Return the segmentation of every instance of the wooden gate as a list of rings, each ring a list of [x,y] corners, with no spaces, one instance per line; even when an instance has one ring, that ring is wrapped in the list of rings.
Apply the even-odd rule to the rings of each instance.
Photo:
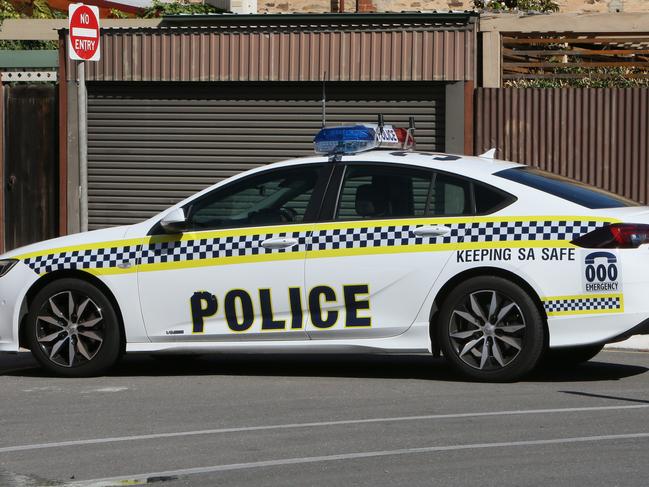
[[[4,86],[4,161],[3,168],[4,190],[4,210],[3,239],[4,249],[8,250],[24,245],[56,236],[58,228],[58,128],[57,124],[58,116],[57,87],[52,84],[17,84]]]

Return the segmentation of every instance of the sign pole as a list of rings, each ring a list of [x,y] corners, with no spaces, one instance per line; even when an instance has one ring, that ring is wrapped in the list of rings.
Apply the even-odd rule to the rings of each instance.
[[[68,5],[68,25],[69,29],[68,42],[68,55],[71,60],[75,60],[77,69],[78,145],[79,179],[79,211],[80,229],[83,233],[88,230],[88,157],[87,134],[87,96],[85,78],[85,67],[86,61],[100,61],[100,13],[98,7],[86,5],[80,3]]]
[[[78,122],[79,176],[80,176],[79,195],[80,225],[80,229],[83,233],[88,230],[88,171],[87,148],[87,102],[85,78],[85,61],[77,61],[77,67],[78,79],[77,92]]]

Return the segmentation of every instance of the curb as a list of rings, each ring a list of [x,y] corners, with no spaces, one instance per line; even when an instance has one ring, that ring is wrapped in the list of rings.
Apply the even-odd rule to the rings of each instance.
[[[606,349],[629,350],[640,351],[644,351],[649,352],[649,335],[638,335],[630,338],[624,341],[610,344],[606,345]]]

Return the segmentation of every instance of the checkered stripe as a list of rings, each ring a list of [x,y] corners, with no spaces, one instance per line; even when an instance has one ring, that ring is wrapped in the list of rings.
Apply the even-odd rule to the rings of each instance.
[[[137,245],[72,251],[26,258],[25,263],[39,274],[65,269],[109,268],[119,266],[122,262],[129,261],[144,264],[155,264],[219,258],[326,250],[399,246],[431,243],[448,244],[486,242],[561,240],[570,240],[603,226],[605,222],[585,221],[549,220],[545,221],[521,221],[454,223],[445,224],[451,229],[447,235],[438,237],[417,237],[411,232],[420,225],[389,225],[358,228],[316,230],[309,239],[308,232],[292,232],[219,237],[184,241],[162,242],[143,246],[140,250]],[[267,249],[261,246],[262,241],[272,237],[289,237],[298,239],[298,245],[284,249]]]
[[[565,240],[570,241],[582,235],[605,225],[605,222],[587,221],[553,220],[515,221],[493,222],[478,222],[466,224],[464,242],[522,241]]]
[[[298,252],[306,250],[307,232],[292,232],[290,233],[260,234],[256,235],[234,236],[186,241],[177,241],[165,242],[144,246],[141,255],[141,264],[152,264],[220,258]],[[298,244],[292,247],[284,249],[268,249],[261,246],[261,242],[272,237],[286,237],[298,239]]]
[[[107,248],[76,250],[54,254],[50,254],[27,258],[23,262],[39,274],[46,273],[58,270],[98,268],[106,268],[117,267],[120,263],[137,259],[139,255],[138,246],[134,246],[111,247]]]
[[[548,313],[584,311],[615,310],[621,310],[621,299],[619,296],[615,297],[597,297],[593,296],[588,298],[562,299],[551,299],[544,302],[544,307]]]
[[[328,250],[377,247],[401,245],[412,245],[426,243],[439,243],[444,244],[486,242],[518,241],[571,240],[605,225],[605,222],[585,221],[549,220],[547,221],[514,221],[492,222],[455,223],[445,224],[451,230],[447,235],[440,237],[417,237],[411,232],[419,225],[385,226],[358,228],[318,230],[314,232],[310,250]]]
[[[310,250],[330,250],[354,248],[362,248],[386,246],[421,244],[431,239],[416,236],[410,232],[417,226],[386,226],[382,227],[376,227],[337,229],[316,230],[313,234],[311,241]],[[455,242],[459,241],[456,235]]]

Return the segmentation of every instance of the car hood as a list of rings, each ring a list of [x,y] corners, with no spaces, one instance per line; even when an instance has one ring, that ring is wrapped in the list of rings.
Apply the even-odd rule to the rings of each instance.
[[[47,240],[15,249],[1,255],[0,258],[14,258],[22,255],[54,249],[75,246],[105,242],[123,239],[126,233],[132,226],[121,226],[116,227],[74,234]]]

